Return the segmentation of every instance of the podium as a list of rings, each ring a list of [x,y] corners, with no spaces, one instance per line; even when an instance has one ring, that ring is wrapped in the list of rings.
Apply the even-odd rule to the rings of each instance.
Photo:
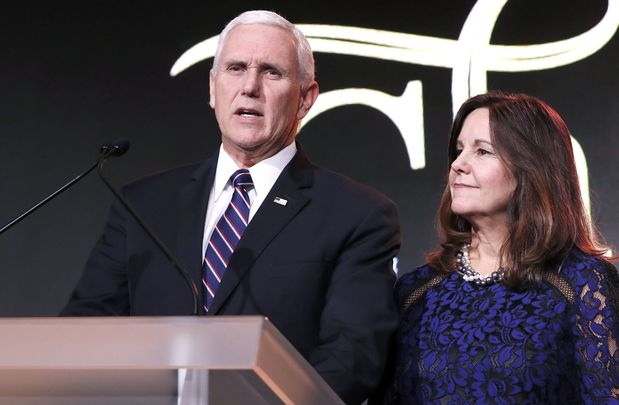
[[[175,405],[220,404],[339,404],[343,403],[310,365],[266,318],[258,316],[216,317],[96,317],[74,318],[0,318],[0,404],[32,405],[121,404]]]

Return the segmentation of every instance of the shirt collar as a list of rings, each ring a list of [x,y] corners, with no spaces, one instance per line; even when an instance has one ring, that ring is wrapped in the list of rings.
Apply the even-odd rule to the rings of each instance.
[[[294,141],[274,155],[257,163],[248,169],[251,174],[257,196],[264,196],[268,193],[279,176],[288,163],[292,160],[297,151],[296,143]],[[229,178],[239,167],[224,149],[222,144],[220,147],[213,187],[213,200],[217,201],[229,183]]]

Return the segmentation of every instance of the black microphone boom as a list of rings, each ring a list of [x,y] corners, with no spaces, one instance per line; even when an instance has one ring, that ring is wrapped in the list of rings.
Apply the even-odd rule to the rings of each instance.
[[[142,228],[151,239],[182,276],[191,290],[193,302],[193,311],[192,315],[198,315],[199,293],[196,285],[190,275],[161,240],[150,228],[140,216],[137,212],[122,195],[103,174],[103,168],[105,162],[109,156],[119,156],[125,153],[129,147],[129,144],[126,140],[125,143],[116,143],[110,147],[111,153],[106,153],[100,156],[97,163],[99,176],[105,184],[112,192],[123,206]]]
[[[101,146],[100,151],[101,154],[98,160],[86,170],[68,182],[60,188],[24,212],[0,229],[0,235],[15,225],[45,204],[67,189],[82,178],[84,177],[97,167],[101,158],[105,159],[111,155],[120,156],[125,153],[129,148],[129,141],[121,138],[112,143]]]
[[[74,178],[57,190],[1,228],[0,234],[6,231],[45,204],[70,187],[97,167],[99,176],[130,214],[138,223],[183,277],[191,290],[193,301],[193,315],[198,315],[199,293],[196,285],[188,272],[184,269],[165,245],[146,224],[120,193],[116,190],[103,174],[103,167],[106,160],[111,156],[121,156],[127,152],[130,146],[130,141],[120,138],[111,143],[102,145],[100,149],[100,155],[95,163],[86,170]]]

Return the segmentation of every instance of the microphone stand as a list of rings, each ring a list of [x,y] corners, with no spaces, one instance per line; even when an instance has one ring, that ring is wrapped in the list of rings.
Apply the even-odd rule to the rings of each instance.
[[[137,222],[151,239],[159,248],[182,276],[192,292],[193,306],[193,310],[192,315],[198,315],[199,298],[200,294],[195,283],[189,274],[181,265],[164,243],[156,235],[128,202],[103,174],[103,168],[107,158],[112,154],[105,154],[100,157],[95,165],[99,168],[97,171],[99,176],[105,184],[116,197],[124,207]]]
[[[192,315],[198,315],[200,296],[196,285],[187,271],[181,266],[179,262],[165,245],[146,224],[143,220],[124,198],[112,185],[103,174],[103,168],[106,161],[110,156],[120,156],[127,152],[129,148],[129,141],[124,139],[118,139],[114,143],[102,146],[100,150],[100,155],[96,162],[86,170],[74,178],[57,190],[4,226],[0,230],[0,235],[11,228],[39,208],[67,189],[96,168],[98,168],[98,174],[105,184],[118,199],[125,208],[164,254],[182,276],[191,290],[193,302],[193,310]]]
[[[99,160],[86,170],[74,178],[57,190],[26,211],[4,226],[0,230],[0,235],[15,225],[39,208],[63,192],[75,183],[88,174],[97,167]],[[106,159],[117,152],[117,149],[113,147],[104,147],[101,148],[102,156],[98,159]]]

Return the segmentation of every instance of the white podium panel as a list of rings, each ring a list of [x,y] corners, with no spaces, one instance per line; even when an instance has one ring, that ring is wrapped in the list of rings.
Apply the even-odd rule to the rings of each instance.
[[[6,318],[0,320],[0,403],[21,405],[90,404],[147,404],[151,405],[240,404],[337,404],[342,402],[306,361],[265,317],[96,317],[74,318]]]

